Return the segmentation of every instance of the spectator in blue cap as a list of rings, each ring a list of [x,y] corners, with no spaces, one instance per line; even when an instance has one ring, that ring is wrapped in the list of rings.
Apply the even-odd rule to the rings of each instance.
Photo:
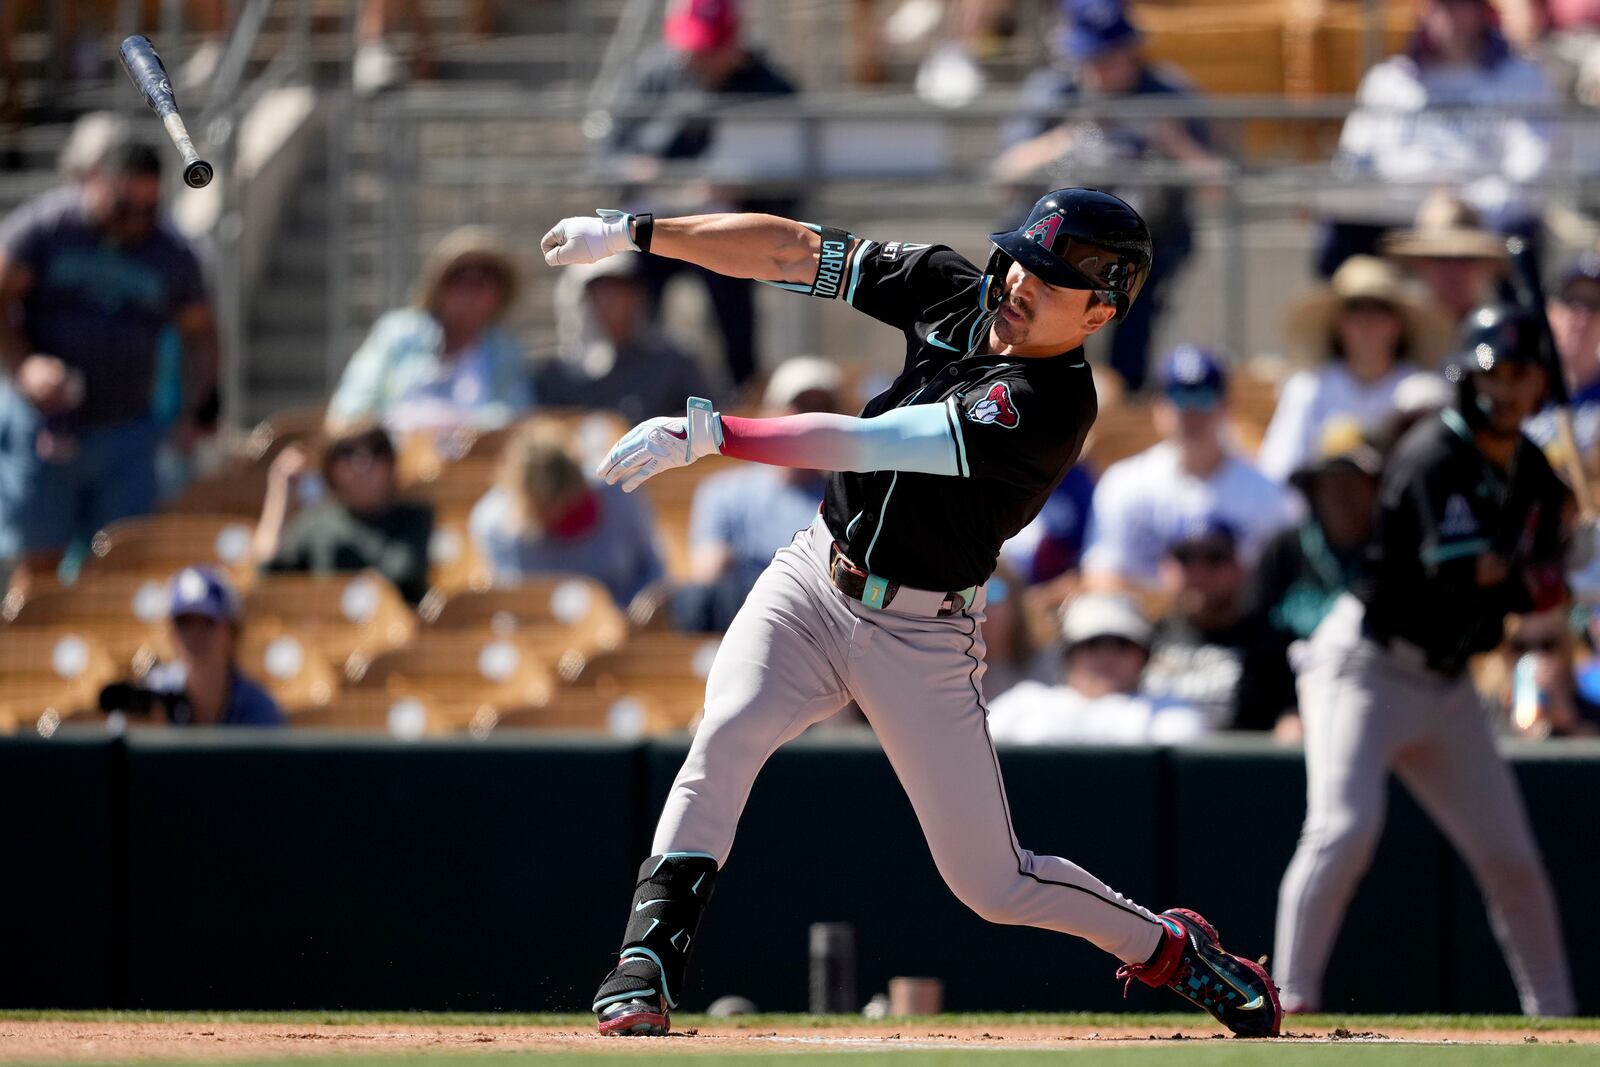
[[[1249,611],[1246,567],[1240,556],[1241,532],[1235,521],[1216,512],[1181,517],[1169,528],[1160,566],[1162,591],[1170,600],[1171,610],[1156,626],[1139,692],[1152,701],[1190,707],[1201,713],[1210,729],[1270,730],[1296,707],[1294,680],[1281,645],[1260,616]]]
[[[1571,396],[1575,436],[1588,467],[1595,467],[1595,450],[1600,441],[1600,251],[1589,251],[1580,256],[1567,267],[1547,302],[1547,315]],[[1556,424],[1553,412],[1547,409],[1529,421],[1525,428],[1528,435],[1544,448],[1556,441]]]
[[[1178,72],[1148,64],[1142,54],[1141,37],[1119,0],[1062,0],[1062,28],[1054,43],[1054,63],[1030,75],[1022,87],[1020,112],[1002,134],[1002,152],[994,167],[995,178],[1013,188],[1012,222],[1020,221],[1043,190],[1068,185],[1108,185],[1118,172],[1140,162],[1181,163],[1200,175],[1219,173],[1221,162],[1211,151],[1208,127],[1198,121],[1097,122],[1079,115],[1062,122],[1060,113],[1091,100],[1149,96],[1189,97],[1194,92]],[[1149,225],[1156,253],[1150,274],[1130,314],[1112,330],[1110,363],[1133,391],[1144,387],[1151,332],[1166,303],[1167,285],[1188,258],[1193,246],[1192,222],[1186,189],[1180,185],[1140,185],[1109,189],[1136,207]]]
[[[1251,563],[1270,534],[1298,519],[1299,509],[1293,495],[1260,472],[1228,444],[1225,419],[1227,375],[1219,355],[1210,349],[1185,343],[1166,355],[1159,373],[1161,395],[1152,412],[1162,440],[1145,451],[1108,467],[1096,487],[1083,562],[1085,583],[1103,589],[1153,586],[1158,581],[1161,559],[1174,531],[1202,516],[1217,516],[1237,529],[1242,560]]]
[[[177,573],[170,582],[168,613],[177,660],[159,664],[148,673],[141,690],[126,686],[109,687],[101,702],[111,710],[149,710],[173,725],[229,725],[274,726],[284,724],[284,714],[270,695],[237,667],[236,655],[242,624],[242,606],[236,591],[218,571],[207,566],[190,566]]]

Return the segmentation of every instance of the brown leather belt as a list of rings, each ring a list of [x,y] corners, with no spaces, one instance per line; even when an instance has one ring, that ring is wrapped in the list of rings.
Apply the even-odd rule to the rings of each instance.
[[[844,595],[874,609],[888,608],[902,592],[902,586],[871,573],[853,563],[836,542],[831,545],[829,556],[829,572],[832,583]],[[914,610],[913,613],[944,617],[956,614],[964,610],[972,601],[974,590],[970,589],[956,592],[934,593],[904,587],[906,594],[915,593],[919,606],[931,609],[926,611]],[[935,607],[934,598],[942,598]]]

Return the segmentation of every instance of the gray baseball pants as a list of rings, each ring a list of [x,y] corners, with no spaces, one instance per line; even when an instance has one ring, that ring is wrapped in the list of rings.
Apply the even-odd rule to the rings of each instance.
[[[704,717],[660,817],[651,852],[702,852],[724,864],[755,777],[774,750],[855,699],[866,716],[915,810],[939,872],[957,897],[984,918],[997,923],[1034,926],[1083,937],[1125,962],[1144,963],[1158,947],[1163,929],[1155,917],[1068,860],[1025,851],[1015,838],[998,761],[989,737],[981,691],[984,663],[982,594],[967,611],[945,617],[905,610],[919,600],[912,591],[877,611],[839,593],[828,576],[830,536],[820,518],[784,547],[760,578],[725,636],[708,677]]]
[[[1286,1011],[1323,1009],[1322,980],[1331,948],[1354,890],[1369,864],[1383,826],[1388,774],[1392,770],[1465,859],[1485,898],[1492,925],[1510,968],[1525,1015],[1571,1015],[1576,1005],[1561,937],[1555,900],[1511,770],[1497,752],[1489,723],[1469,677],[1449,679],[1428,669],[1413,646],[1382,647],[1361,634],[1363,605],[1347,594],[1314,633],[1298,685],[1307,767],[1307,812],[1299,845],[1280,886],[1273,968]]]

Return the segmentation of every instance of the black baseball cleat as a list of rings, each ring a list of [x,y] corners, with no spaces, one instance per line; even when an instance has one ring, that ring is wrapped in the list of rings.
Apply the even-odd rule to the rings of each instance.
[[[1282,1016],[1277,988],[1261,964],[1224,952],[1214,929],[1201,915],[1186,909],[1170,909],[1159,916],[1167,932],[1155,956],[1148,963],[1123,965],[1115,976],[1125,980],[1124,992],[1135,978],[1151,987],[1168,987],[1217,1019],[1237,1037],[1273,1037],[1279,1034]]]
[[[596,1013],[598,1033],[608,1036],[659,1036],[669,1033],[670,1021],[665,996],[662,990],[659,967],[650,959],[640,956],[629,956],[620,959],[618,965],[603,982],[592,1009]]]

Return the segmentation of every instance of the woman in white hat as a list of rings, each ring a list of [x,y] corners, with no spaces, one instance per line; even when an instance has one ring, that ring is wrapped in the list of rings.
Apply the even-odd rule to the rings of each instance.
[[[1393,411],[1395,392],[1409,376],[1434,367],[1450,341],[1450,322],[1434,307],[1416,295],[1393,265],[1376,257],[1354,256],[1344,262],[1329,283],[1314,290],[1291,307],[1285,330],[1291,356],[1303,366],[1286,381],[1261,447],[1257,466],[1280,483],[1312,457],[1329,420],[1352,419],[1364,428],[1373,426]]]

